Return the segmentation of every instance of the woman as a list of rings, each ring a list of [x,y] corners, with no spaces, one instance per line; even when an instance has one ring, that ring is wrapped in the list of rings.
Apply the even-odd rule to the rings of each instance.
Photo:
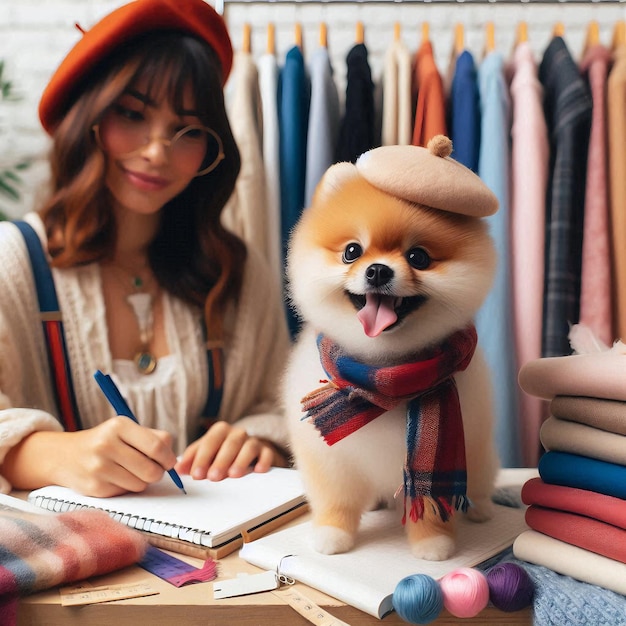
[[[0,227],[0,393],[0,489],[31,489],[50,484],[64,485],[89,495],[104,497],[144,489],[172,467],[195,478],[216,480],[285,464],[283,424],[273,397],[289,344],[279,295],[259,257],[220,225],[220,214],[234,187],[239,170],[239,155],[226,117],[222,90],[232,64],[232,49],[223,20],[204,0],[137,0],[111,13],[84,35],[62,63],[44,92],[40,105],[40,120],[53,139],[51,192],[39,212],[26,216],[48,252],[62,317],[75,397],[82,429],[69,433],[59,424],[64,412],[55,405],[55,388],[47,360],[30,263],[22,235],[12,223]],[[92,377],[97,369],[110,372],[142,425],[114,414]],[[225,385],[220,387],[222,353]],[[206,432],[196,439],[200,425]]]

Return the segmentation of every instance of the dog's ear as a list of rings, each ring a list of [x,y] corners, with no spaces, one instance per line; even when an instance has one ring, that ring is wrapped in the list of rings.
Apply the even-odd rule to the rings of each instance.
[[[333,165],[326,170],[315,191],[312,201],[312,205],[325,202],[329,196],[337,192],[344,185],[349,181],[354,179],[361,178],[354,164],[347,162],[342,162]]]

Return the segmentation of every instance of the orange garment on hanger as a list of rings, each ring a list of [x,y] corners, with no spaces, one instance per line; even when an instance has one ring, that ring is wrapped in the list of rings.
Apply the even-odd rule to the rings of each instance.
[[[436,65],[431,42],[426,39],[421,44],[416,54],[414,68],[413,91],[417,93],[416,111],[415,115],[412,144],[419,146],[425,146],[432,137],[439,134],[447,135],[445,104],[445,93],[442,78]]]

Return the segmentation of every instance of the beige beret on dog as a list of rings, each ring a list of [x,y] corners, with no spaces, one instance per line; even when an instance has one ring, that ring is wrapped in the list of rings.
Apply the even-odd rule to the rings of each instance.
[[[476,217],[484,217],[494,214],[498,208],[498,199],[475,173],[450,157],[452,146],[450,139],[442,135],[437,135],[429,141],[427,148],[415,146],[385,146],[371,150],[360,156],[356,163],[357,170],[369,183],[383,191],[400,198],[436,209]]]

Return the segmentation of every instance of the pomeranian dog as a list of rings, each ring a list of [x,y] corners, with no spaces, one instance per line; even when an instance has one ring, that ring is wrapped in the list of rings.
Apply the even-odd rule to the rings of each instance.
[[[497,199],[472,172],[448,157],[452,148],[448,138],[439,135],[426,147],[388,146],[367,152],[355,164],[340,163],[330,167],[319,184],[310,207],[306,208],[290,239],[287,268],[290,298],[303,322],[284,377],[284,400],[295,464],[301,472],[313,516],[315,550],[327,554],[346,552],[354,546],[362,513],[383,505],[396,507],[404,522],[412,552],[419,559],[442,560],[454,555],[456,536],[453,511],[463,509],[475,521],[487,520],[492,514],[491,494],[498,464],[493,442],[492,398],[488,368],[478,348],[472,320],[491,286],[497,257],[483,217],[497,211]]]

